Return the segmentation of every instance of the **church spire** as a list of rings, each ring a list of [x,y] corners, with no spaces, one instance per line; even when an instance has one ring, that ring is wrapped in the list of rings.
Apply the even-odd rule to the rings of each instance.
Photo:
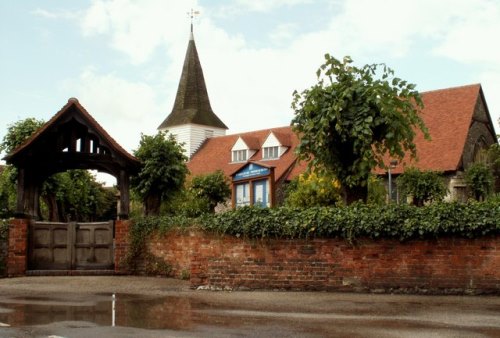
[[[163,130],[175,126],[187,124],[194,124],[217,128],[228,129],[226,125],[216,116],[211,107],[205,82],[193,35],[191,21],[191,31],[181,76],[174,105],[171,113],[163,122],[158,129]],[[196,12],[191,11],[191,18]]]

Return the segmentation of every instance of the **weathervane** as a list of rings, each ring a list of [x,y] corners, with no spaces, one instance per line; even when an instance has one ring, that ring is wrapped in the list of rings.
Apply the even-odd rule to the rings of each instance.
[[[195,15],[199,15],[201,13],[198,11],[196,11],[191,8],[190,12],[187,12],[188,16],[190,17],[191,23],[191,33],[193,33],[193,22]]]

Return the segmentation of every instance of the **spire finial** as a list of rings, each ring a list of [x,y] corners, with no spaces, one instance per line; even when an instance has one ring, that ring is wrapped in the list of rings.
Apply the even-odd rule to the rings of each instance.
[[[193,23],[195,15],[199,15],[200,13],[199,11],[195,11],[195,10],[191,8],[190,12],[187,12],[188,16],[189,16],[191,21],[190,28],[190,40],[194,40],[193,33]]]

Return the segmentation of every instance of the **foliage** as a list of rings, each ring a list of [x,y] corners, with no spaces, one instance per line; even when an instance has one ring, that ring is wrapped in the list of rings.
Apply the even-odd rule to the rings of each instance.
[[[8,154],[10,153],[23,143],[44,124],[44,120],[38,120],[34,118],[28,118],[23,120],[18,121],[15,123],[8,126],[7,132],[3,139],[2,143],[0,143],[0,153],[4,151]]]
[[[51,212],[57,212],[57,215],[47,215],[45,218],[52,220],[67,221],[73,220],[82,221],[92,221],[107,220],[116,218],[116,188],[104,188],[100,183],[96,182],[95,177],[86,170],[68,170],[68,171],[56,174],[48,178],[45,182],[42,191],[42,198],[44,198],[47,204],[50,204],[49,199],[54,198],[55,206]]]
[[[15,211],[16,205],[16,186],[15,184],[16,180],[17,172],[14,167],[7,165],[2,167],[0,171],[0,218],[5,218],[13,216]]]
[[[416,168],[409,168],[395,180],[402,196],[411,196],[413,199],[413,204],[417,206],[422,206],[427,202],[440,201],[447,195],[447,189],[443,178],[440,173],[433,171],[421,171]]]
[[[340,200],[340,184],[333,176],[329,175],[318,176],[315,172],[308,172],[300,175],[291,182],[287,190],[287,196],[285,202],[288,207],[305,208],[316,206],[329,206],[336,205]]]
[[[278,208],[258,208],[246,207],[219,214],[203,216],[200,220],[200,227],[206,231],[249,238],[328,238],[339,237],[351,241],[361,237],[376,238],[397,238],[401,240],[406,240],[414,238],[433,238],[445,236],[472,237],[500,234],[500,204],[496,201],[487,202],[457,203],[435,203],[421,208],[405,204],[399,205],[394,204],[378,206],[355,203],[350,206],[338,208],[322,207],[315,207],[307,209],[294,209],[286,207]]]
[[[477,162],[472,164],[466,169],[465,174],[465,180],[472,195],[477,201],[483,200],[492,192],[493,188],[494,178],[491,170],[489,165],[481,162]]]
[[[351,57],[344,57],[342,62],[326,53],[324,63],[317,71],[318,83],[300,93],[295,90],[292,105],[296,115],[292,121],[293,130],[300,135],[300,143],[297,149],[301,159],[308,161],[309,165],[316,170],[331,172],[341,182],[345,201],[350,203],[360,198],[366,200],[366,188],[369,175],[374,167],[384,167],[383,155],[387,153],[394,158],[402,158],[407,150],[414,156],[417,151],[413,142],[415,134],[414,126],[420,128],[428,138],[427,130],[418,114],[423,105],[420,95],[415,89],[415,85],[394,76],[393,70],[382,64],[366,65],[360,68],[353,66]]]
[[[368,196],[367,203],[371,205],[382,205],[386,203],[387,192],[382,180],[375,175],[370,175],[368,182]]]
[[[8,245],[9,224],[9,220],[8,219],[0,218],[0,248],[7,247]],[[5,275],[6,269],[7,250],[3,250],[1,251],[0,252],[0,276],[1,276]]]
[[[229,186],[228,181],[225,175],[221,170],[218,170],[213,173],[195,176],[190,183],[188,189],[191,192],[195,199],[199,199],[208,201],[209,212],[214,212],[216,205],[219,203],[225,202],[231,195],[231,190]]]
[[[188,171],[185,163],[187,159],[183,152],[181,145],[177,143],[172,135],[167,138],[165,133],[159,132],[154,136],[142,135],[138,149],[134,151],[134,155],[141,161],[141,167],[138,173],[131,177],[131,185],[135,192],[145,203],[145,213],[150,214],[159,215],[161,201],[168,200],[172,195],[180,190],[184,184],[186,175]]]
[[[212,212],[211,210],[210,201],[205,197],[197,197],[193,192],[186,188],[184,188],[173,195],[167,202],[163,202],[161,206],[160,215],[180,215],[191,218],[197,217],[203,214]]]

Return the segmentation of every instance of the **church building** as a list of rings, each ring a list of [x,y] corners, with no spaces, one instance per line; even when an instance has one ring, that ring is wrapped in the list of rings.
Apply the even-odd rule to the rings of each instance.
[[[294,151],[300,141],[290,126],[266,129],[231,135],[225,135],[228,128],[212,110],[191,26],[191,33],[175,101],[172,111],[158,129],[173,134],[178,142],[184,143],[185,154],[190,158],[187,164],[192,176],[212,173],[220,169],[231,180],[233,192],[232,201],[233,207],[249,205],[273,206],[282,202],[284,185],[305,171],[306,163],[299,162]],[[427,141],[419,131],[414,141],[417,147],[417,160],[406,158],[392,168],[392,174],[396,176],[404,172],[405,168],[412,166],[422,170],[431,170],[443,172],[447,181],[450,199],[463,199],[465,195],[465,186],[462,174],[469,165],[479,159],[480,151],[497,142],[495,132],[480,83],[464,86],[437,90],[421,93],[424,104],[424,108],[421,115],[432,139]],[[388,172],[377,169],[375,173],[384,178],[388,178]],[[395,162],[388,158],[386,163]]]

